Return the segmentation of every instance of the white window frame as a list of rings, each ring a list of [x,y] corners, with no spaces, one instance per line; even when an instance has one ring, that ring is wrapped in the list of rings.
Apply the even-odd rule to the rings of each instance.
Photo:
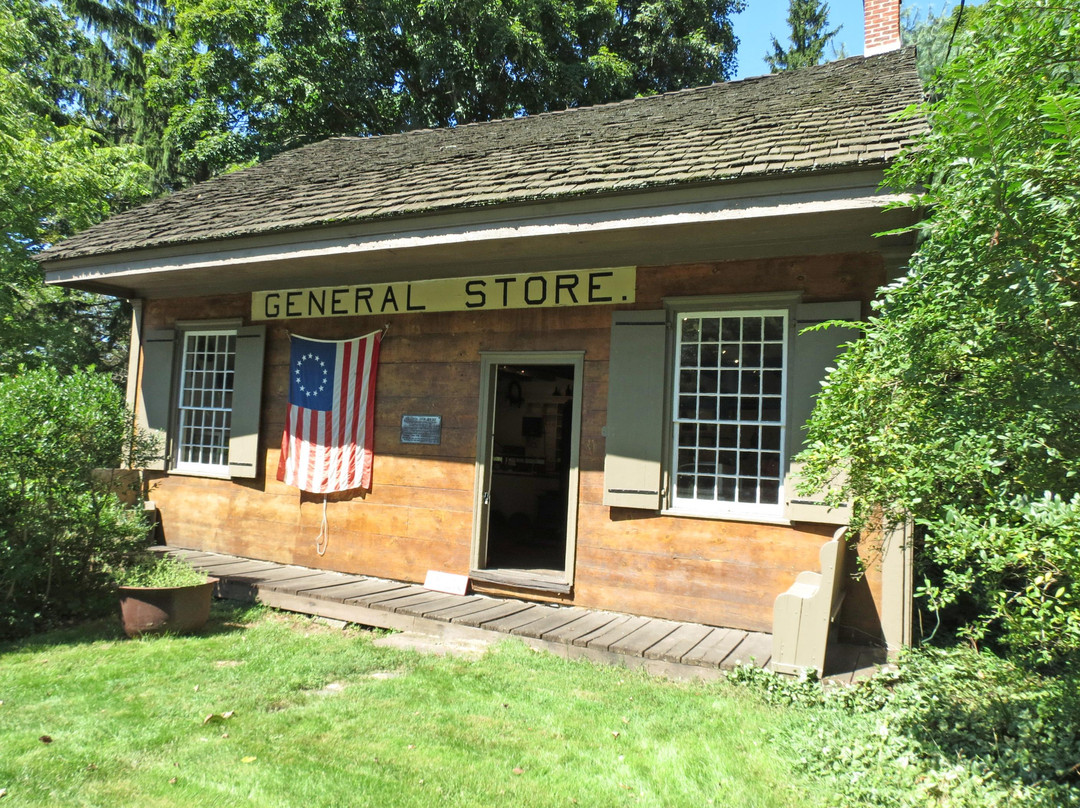
[[[179,376],[177,381],[175,447],[171,471],[178,473],[225,477],[230,477],[229,455],[233,410],[233,397],[236,375],[236,344],[237,330],[233,328],[200,329],[189,328],[181,331],[180,336]],[[228,389],[201,388],[214,394],[222,394],[228,403],[220,406],[197,406],[185,405],[185,395],[189,388],[186,382],[192,369],[189,364],[193,356],[189,349],[190,340],[201,338],[232,337],[232,367],[224,371],[216,370],[215,374],[224,373],[230,381]],[[208,446],[213,451],[218,451],[220,462],[212,462],[184,459],[186,450],[194,447],[185,440],[188,428],[197,428],[187,422],[188,413],[223,413],[227,421],[225,427],[209,427],[210,431],[217,430],[222,434],[217,446]]]
[[[859,299],[803,303],[801,291],[664,298],[662,310],[616,310],[612,316],[604,464],[603,504],[608,507],[644,510],[670,515],[784,525],[800,522],[823,524],[848,524],[851,508],[827,506],[820,495],[796,496],[799,469],[792,459],[803,445],[803,426],[807,421],[823,379],[845,344],[861,337],[858,328],[806,329],[826,321],[859,321],[864,305]],[[714,314],[779,311],[787,314],[784,361],[780,473],[784,477],[778,492],[782,502],[778,506],[717,508],[684,501],[673,502],[672,487],[677,484],[678,457],[673,446],[676,385],[676,330],[680,314]]]
[[[700,308],[700,304],[673,310],[671,323],[673,327],[671,371],[668,387],[670,412],[668,427],[667,514],[724,519],[740,519],[758,521],[784,521],[785,503],[784,481],[787,470],[788,417],[787,404],[790,380],[790,335],[793,313],[790,306],[751,307],[744,306]],[[749,318],[782,317],[781,362],[781,390],[769,398],[779,398],[779,420],[762,420],[760,412],[758,419],[741,419],[737,411],[734,418],[720,418],[719,410],[714,418],[680,417],[680,380],[682,369],[683,323],[690,318]],[[734,474],[736,493],[734,500],[720,499],[718,490],[715,499],[679,496],[680,447],[679,438],[680,425],[692,423],[737,428],[741,426],[753,427],[774,426],[779,428],[778,443],[772,452],[777,455],[776,474],[771,473],[765,478],[776,482],[775,502],[738,502],[738,492],[742,479],[762,479],[760,463],[754,475]],[[724,448],[718,440],[715,458],[718,488],[720,484],[719,464],[721,451],[739,452],[738,444]],[[721,368],[718,358],[717,403],[720,395],[719,375]],[[760,456],[762,450],[758,447],[752,451]],[[765,395],[760,391],[755,394],[760,400]],[[701,446],[695,446],[693,451],[701,451]],[[739,345],[744,344],[740,335]]]

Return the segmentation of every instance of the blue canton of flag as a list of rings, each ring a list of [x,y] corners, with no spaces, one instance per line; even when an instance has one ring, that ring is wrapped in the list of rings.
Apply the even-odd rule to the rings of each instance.
[[[335,365],[337,344],[333,342],[311,341],[293,335],[291,345],[289,403],[309,410],[326,411],[333,409],[334,403]]]

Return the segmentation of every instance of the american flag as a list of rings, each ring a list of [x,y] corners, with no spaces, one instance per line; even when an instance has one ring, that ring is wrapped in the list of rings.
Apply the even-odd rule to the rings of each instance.
[[[289,403],[282,443],[277,479],[305,491],[323,494],[370,487],[373,451],[375,379],[382,331],[377,331],[362,337],[343,341],[326,341],[291,336]]]

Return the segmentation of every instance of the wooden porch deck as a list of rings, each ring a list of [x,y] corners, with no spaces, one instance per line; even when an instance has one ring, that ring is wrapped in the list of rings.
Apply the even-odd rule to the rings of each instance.
[[[568,658],[584,658],[603,663],[646,669],[649,673],[677,678],[713,678],[743,662],[765,667],[771,659],[772,639],[770,634],[478,595],[458,596],[431,591],[419,585],[362,576],[337,573],[161,545],[152,549],[183,557],[196,568],[219,579],[214,593],[223,598],[260,602],[270,607],[369,626],[417,633],[448,640],[494,642],[500,634],[517,636],[529,645]],[[882,648],[840,645],[831,647],[826,676],[845,682],[870,673],[886,661]]]

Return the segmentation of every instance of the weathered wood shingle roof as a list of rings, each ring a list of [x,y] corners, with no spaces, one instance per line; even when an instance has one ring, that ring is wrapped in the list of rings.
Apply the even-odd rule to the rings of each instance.
[[[211,180],[115,216],[55,246],[43,255],[45,261],[91,256],[422,213],[512,203],[886,163],[925,126],[920,119],[895,120],[894,114],[922,98],[911,49],[866,58],[858,56],[817,67],[598,106],[470,125],[369,138],[334,138],[284,153],[260,165]]]

